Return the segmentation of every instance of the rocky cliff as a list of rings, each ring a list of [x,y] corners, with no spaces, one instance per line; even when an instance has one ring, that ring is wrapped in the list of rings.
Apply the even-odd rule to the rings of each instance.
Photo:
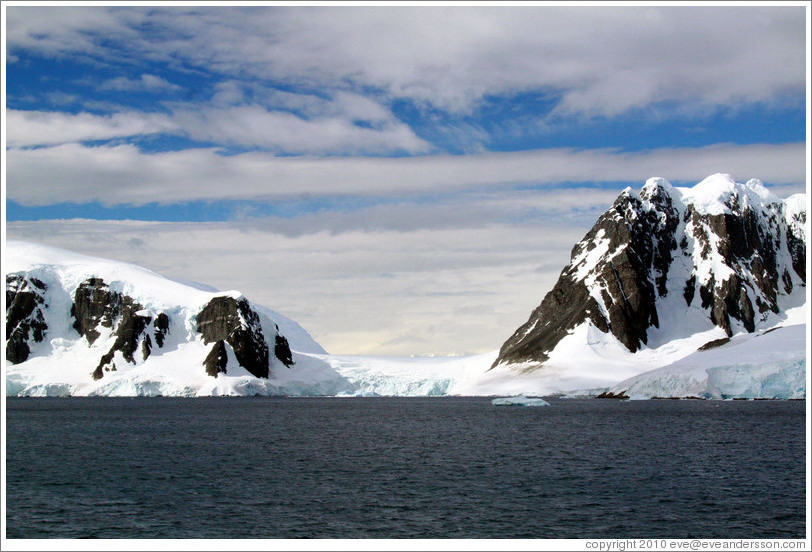
[[[6,360],[15,365],[28,360],[38,343],[51,348],[42,352],[53,352],[55,343],[61,348],[68,342],[73,347],[84,346],[95,360],[86,368],[94,380],[101,380],[106,373],[118,371],[124,364],[143,365],[156,350],[162,350],[167,343],[173,328],[185,332],[174,341],[175,349],[184,341],[201,341],[205,345],[211,345],[208,355],[200,359],[200,369],[213,377],[228,372],[229,351],[237,363],[255,377],[268,378],[273,366],[293,367],[293,355],[286,337],[280,334],[278,325],[269,320],[264,327],[261,317],[242,296],[209,294],[212,298],[190,315],[189,310],[173,306],[162,309],[153,304],[148,306],[122,290],[126,286],[120,281],[113,286],[100,277],[94,276],[84,279],[72,290],[63,289],[58,280],[48,284],[32,273],[22,272],[6,275]],[[49,324],[58,326],[58,336],[51,336]],[[54,293],[54,299],[49,301],[49,293]],[[49,343],[48,337],[57,337]]]
[[[226,343],[230,346],[238,362],[252,374],[257,377],[267,378],[269,374],[269,348],[265,340],[259,316],[251,307],[246,298],[237,299],[227,296],[220,296],[212,299],[200,312],[196,317],[198,330],[206,344],[214,342],[214,346],[204,362],[208,374],[214,376],[218,373],[226,373],[227,355]],[[293,364],[291,353],[286,338],[278,334],[278,326],[276,329],[274,354],[279,361],[289,367]]]
[[[753,332],[758,325],[781,310],[781,299],[805,284],[806,247],[805,236],[806,213],[805,196],[796,196],[785,201],[769,193],[758,179],[739,185],[728,175],[716,174],[690,188],[676,188],[662,178],[649,179],[639,193],[628,187],[575,247],[556,284],[526,321],[503,345],[494,364],[522,364],[524,370],[534,370],[546,361],[557,344],[578,326],[587,323],[612,336],[633,353],[647,344],[652,328],[661,328],[661,308],[701,309],[708,323],[719,327],[729,336],[739,332]],[[682,296],[681,307],[672,297]]]
[[[30,342],[39,343],[43,341],[47,332],[47,323],[45,322],[44,311],[48,306],[45,302],[45,294],[47,290],[47,285],[39,279],[18,274],[9,274],[6,278],[6,359],[15,364],[25,361],[30,353]]]

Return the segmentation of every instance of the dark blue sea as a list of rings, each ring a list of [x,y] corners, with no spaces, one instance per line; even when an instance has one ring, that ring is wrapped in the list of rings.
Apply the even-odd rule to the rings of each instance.
[[[101,398],[33,399],[7,399],[7,538],[530,538],[804,538],[805,526],[805,401],[640,401],[549,399],[551,407],[494,407],[487,398]]]

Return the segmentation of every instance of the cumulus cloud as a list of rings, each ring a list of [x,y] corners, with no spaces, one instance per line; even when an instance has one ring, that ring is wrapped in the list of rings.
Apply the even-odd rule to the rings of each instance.
[[[314,89],[374,89],[389,97],[402,98],[454,112],[471,111],[486,96],[536,90],[559,96],[559,113],[612,115],[662,102],[683,102],[711,105],[775,101],[787,94],[803,96],[805,83],[805,20],[802,6],[688,6],[600,7],[530,6],[508,7],[383,7],[266,7],[199,9],[180,7],[161,8],[54,8],[9,6],[7,46],[12,57],[26,51],[63,55],[68,52],[111,59],[147,59],[173,65],[186,65],[240,78],[257,78]]]
[[[724,144],[695,148],[668,148],[637,152],[602,150],[546,149],[529,151],[458,156],[442,155],[390,158],[353,157],[345,158],[279,157],[257,151],[226,157],[209,148],[147,154],[130,145],[92,147],[75,144],[33,149],[8,149],[7,154],[7,197],[23,205],[46,205],[63,202],[99,202],[110,205],[141,205],[155,202],[165,204],[198,200],[246,199],[265,200],[306,195],[358,195],[377,196],[436,193],[477,188],[556,184],[564,182],[640,182],[657,175],[675,182],[696,182],[715,172],[729,173],[741,180],[757,177],[769,184],[792,184],[802,191],[806,180],[806,147],[804,143],[773,145],[739,145]]]

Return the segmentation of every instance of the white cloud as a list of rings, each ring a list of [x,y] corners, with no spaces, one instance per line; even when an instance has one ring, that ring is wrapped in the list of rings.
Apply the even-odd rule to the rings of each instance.
[[[174,130],[175,126],[165,115],[155,114],[126,112],[107,115],[96,115],[84,112],[75,114],[61,112],[27,111],[8,109],[6,115],[7,146],[12,148],[58,144],[91,140],[104,140],[165,132]]]
[[[331,353],[396,355],[473,353],[494,350],[524,321],[566,264],[572,243],[582,237],[585,229],[548,223],[531,232],[524,228],[503,224],[480,228],[454,229],[413,229],[407,232],[377,231],[317,232],[296,236],[226,223],[159,223],[151,222],[70,220],[8,223],[8,237],[45,243],[94,255],[140,264],[167,276],[209,284],[222,289],[238,289],[251,299],[297,320]]]
[[[103,90],[132,91],[145,91],[149,92],[162,91],[179,91],[183,88],[174,84],[162,77],[149,74],[142,74],[140,78],[136,79],[131,79],[127,77],[116,77],[105,81],[99,84],[98,89]]]
[[[67,105],[76,103],[79,101],[79,97],[76,95],[58,91],[46,93],[45,97],[49,103],[55,105]]]
[[[235,226],[283,234],[292,237],[323,232],[334,234],[349,232],[412,232],[418,230],[444,231],[496,227],[501,225],[522,226],[530,232],[545,224],[585,226],[589,224],[611,205],[619,193],[617,189],[582,188],[556,189],[506,190],[482,192],[456,193],[438,197],[432,197],[430,201],[401,198],[401,200],[344,210],[338,207],[300,214],[291,218],[265,217],[246,217],[234,222]]]
[[[741,181],[756,177],[769,184],[792,184],[802,191],[806,180],[806,149],[804,143],[774,145],[718,145],[695,148],[669,148],[638,152],[618,152],[610,150],[551,149],[461,156],[441,155],[401,158],[335,158],[281,157],[255,152],[224,157],[208,149],[146,154],[129,145],[92,147],[73,144],[34,149],[9,149],[6,154],[7,198],[25,205],[44,205],[65,202],[144,205],[155,202],[163,204],[199,200],[248,199],[260,200],[307,195],[373,195],[434,194],[488,187],[511,187],[517,184],[550,185],[565,182],[642,182],[655,175],[674,181],[696,182],[715,172],[729,173]]]
[[[7,138],[9,147],[23,147],[128,137],[160,133],[189,137],[194,140],[214,143],[221,146],[236,146],[261,149],[287,154],[330,155],[363,154],[367,155],[424,153],[433,149],[430,144],[417,136],[411,128],[397,119],[388,108],[371,99],[356,94],[338,92],[330,99],[265,89],[251,91],[270,107],[247,101],[240,84],[234,81],[218,83],[211,102],[203,104],[184,102],[165,103],[169,113],[152,113],[133,110],[120,111],[109,115],[98,115],[85,112],[78,113],[8,110]],[[141,80],[134,81],[121,77],[103,83],[102,88],[123,90],[147,90],[143,75]],[[160,88],[173,85],[161,79],[154,85]]]
[[[389,97],[404,98],[458,112],[473,110],[483,97],[531,90],[560,95],[560,113],[612,115],[662,102],[683,102],[710,106],[775,101],[789,93],[801,98],[806,83],[804,6],[655,6],[611,7],[542,5],[505,7],[380,6],[208,8],[84,8],[8,7],[8,47],[12,56],[26,50],[49,54],[79,53],[91,56],[147,60],[203,68],[227,76],[264,79],[314,89],[376,89]]]
[[[7,51],[11,54],[13,49],[33,50],[49,56],[58,57],[77,53],[91,53],[99,48],[98,41],[100,37],[115,37],[119,40],[136,39],[138,34],[131,26],[147,14],[134,11],[125,12],[106,8],[63,6],[8,6],[6,13],[6,37]]]
[[[396,119],[390,109],[371,97],[340,90],[333,92],[328,96],[302,92],[293,92],[270,88],[251,82],[229,80],[217,84],[217,92],[211,103],[219,108],[224,105],[252,105],[246,98],[247,92],[255,105],[261,105],[271,110],[286,110],[306,118],[340,117],[352,121],[360,121],[372,124],[394,123]]]
[[[369,105],[348,105],[349,110],[338,113],[334,116],[307,118],[285,111],[271,111],[259,105],[247,105],[218,108],[201,107],[176,110],[172,115],[173,122],[178,125],[180,132],[198,141],[212,141],[218,144],[256,147],[289,154],[355,154],[420,153],[428,151],[431,146],[419,137],[406,125],[390,117],[381,120],[378,113],[373,113],[375,127],[356,125],[354,119],[360,119],[359,108],[368,112]],[[367,116],[362,122],[370,122]]]

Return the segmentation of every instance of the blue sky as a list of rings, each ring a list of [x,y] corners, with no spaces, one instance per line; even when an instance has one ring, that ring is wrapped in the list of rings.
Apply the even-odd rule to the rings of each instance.
[[[640,187],[652,175],[689,186],[714,172],[731,173],[739,182],[758,177],[780,196],[806,191],[807,4],[671,7],[654,4],[631,7],[549,6],[252,6],[50,6],[21,2],[4,4],[6,63],[5,221],[7,235],[135,262],[169,275],[237,289],[301,322],[329,351],[386,354],[453,354],[493,350],[523,321],[566,263],[569,250],[624,186]],[[210,262],[214,247],[234,257],[231,272]],[[435,299],[451,286],[470,298],[456,301]],[[277,268],[294,255],[299,270]]]

